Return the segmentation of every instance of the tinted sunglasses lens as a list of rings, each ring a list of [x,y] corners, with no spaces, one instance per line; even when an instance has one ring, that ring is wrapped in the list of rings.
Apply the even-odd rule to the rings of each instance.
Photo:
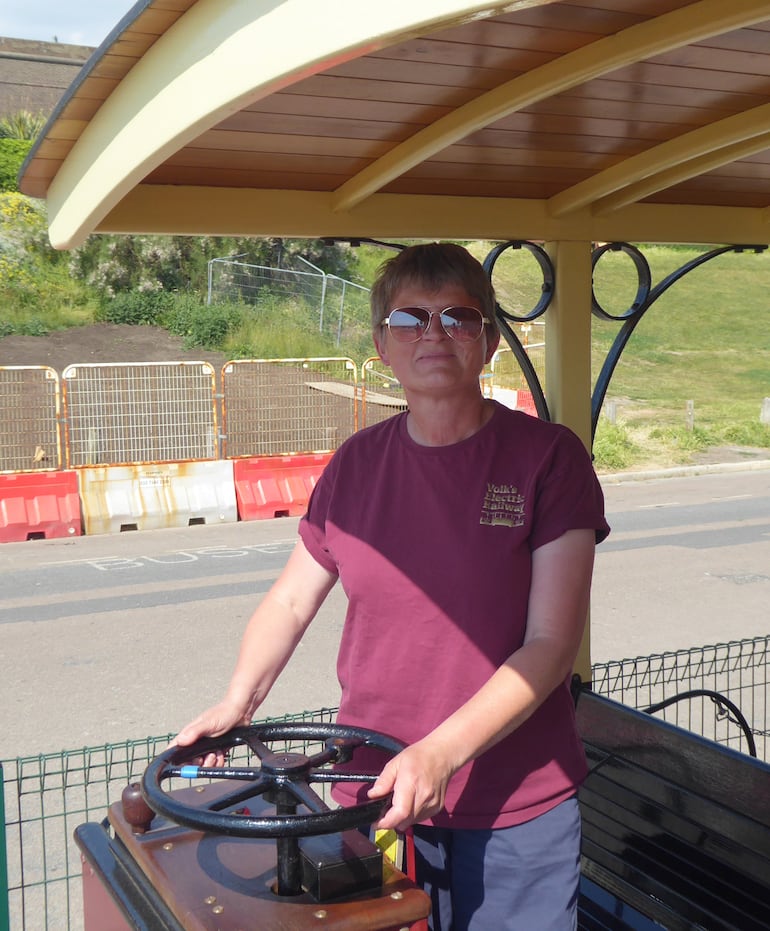
[[[460,307],[451,307],[442,312],[440,317],[443,328],[448,335],[457,341],[476,341],[480,336],[483,329],[483,316],[476,308]]]
[[[421,308],[403,308],[392,311],[388,318],[388,328],[396,340],[404,342],[413,342],[419,340],[426,329],[430,318],[429,312]]]

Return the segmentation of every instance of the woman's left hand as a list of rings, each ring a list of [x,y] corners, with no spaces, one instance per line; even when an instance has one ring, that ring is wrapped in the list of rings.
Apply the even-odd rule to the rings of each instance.
[[[380,798],[393,792],[392,805],[374,826],[379,829],[406,830],[410,825],[428,819],[440,811],[444,806],[447,785],[454,771],[452,767],[439,750],[431,745],[429,740],[422,740],[408,747],[388,762],[378,778],[368,792],[368,797],[372,799]]]

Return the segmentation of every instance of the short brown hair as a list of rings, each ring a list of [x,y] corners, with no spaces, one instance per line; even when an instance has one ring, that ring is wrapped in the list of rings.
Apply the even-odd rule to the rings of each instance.
[[[487,325],[497,334],[499,330],[495,315],[496,301],[493,287],[481,263],[462,246],[449,242],[433,242],[407,247],[381,265],[371,290],[370,297],[372,327],[375,332],[390,312],[395,295],[404,285],[416,284],[435,291],[448,284],[460,285],[473,298],[479,302],[481,312],[491,323]]]

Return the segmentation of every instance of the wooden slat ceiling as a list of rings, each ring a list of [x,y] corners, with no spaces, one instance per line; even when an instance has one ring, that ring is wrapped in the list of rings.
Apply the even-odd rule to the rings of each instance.
[[[313,66],[252,99],[234,101],[229,113],[200,120],[176,148],[164,142],[143,178],[116,197],[105,191],[102,204],[73,238],[95,229],[309,235],[438,236],[723,241],[769,241],[770,221],[770,3],[747,0],[566,0],[492,4],[463,21],[454,16],[423,34],[403,33]],[[195,0],[156,0],[138,4],[93,58],[63,100],[25,167],[22,190],[43,198],[91,120],[149,50],[197,5]],[[196,221],[194,211],[213,201],[219,206]],[[250,222],[242,215],[245,195],[254,209]]]

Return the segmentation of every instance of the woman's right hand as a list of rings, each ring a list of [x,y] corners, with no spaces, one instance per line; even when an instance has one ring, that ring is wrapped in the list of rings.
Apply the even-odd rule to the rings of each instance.
[[[202,737],[217,737],[228,732],[235,727],[251,723],[252,714],[250,709],[246,709],[227,700],[223,700],[203,712],[182,728],[170,744],[174,746],[186,747],[193,744]],[[201,766],[223,766],[225,761],[225,751],[217,751],[195,759],[195,764]]]

